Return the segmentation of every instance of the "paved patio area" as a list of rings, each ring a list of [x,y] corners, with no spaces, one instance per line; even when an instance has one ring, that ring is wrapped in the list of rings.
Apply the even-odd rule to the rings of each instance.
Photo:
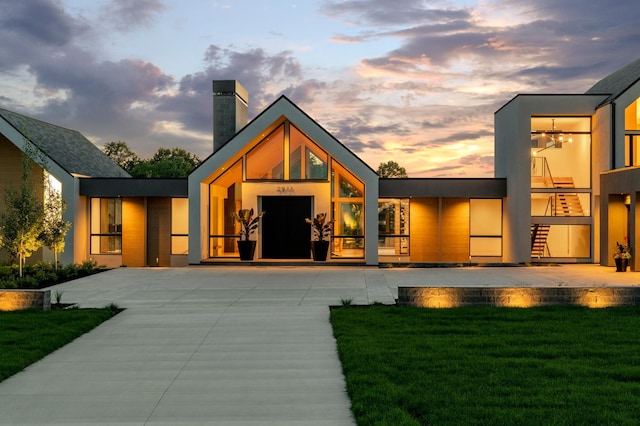
[[[127,310],[63,348],[0,384],[1,424],[79,424],[146,425],[160,424],[299,425],[352,425],[353,420],[330,325],[328,307],[350,298],[354,304],[394,303],[398,286],[640,286],[640,273],[615,273],[615,269],[591,265],[549,266],[551,267],[399,269],[381,269],[369,267],[249,267],[121,268],[53,287],[52,292],[63,291],[62,301],[79,303],[81,307],[101,307],[113,302]]]

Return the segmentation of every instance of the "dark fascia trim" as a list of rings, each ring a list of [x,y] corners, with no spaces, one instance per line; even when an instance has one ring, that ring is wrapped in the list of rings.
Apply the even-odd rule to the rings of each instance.
[[[454,197],[473,198],[502,198],[506,197],[506,178],[401,178],[385,179],[381,178],[379,181],[379,198],[415,197],[441,197],[450,198]]]
[[[185,198],[188,196],[188,178],[170,179],[152,179],[130,178],[81,178],[79,181],[79,192],[81,196],[96,197],[162,197]]]

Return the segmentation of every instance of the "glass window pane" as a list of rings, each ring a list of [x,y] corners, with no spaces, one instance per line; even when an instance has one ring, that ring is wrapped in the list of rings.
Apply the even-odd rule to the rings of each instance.
[[[188,210],[188,198],[173,198],[171,201],[172,205],[171,216],[171,234],[188,234],[188,223],[189,219]]]
[[[363,235],[363,203],[339,203],[339,210],[338,215],[333,216],[338,218],[337,232],[333,231],[338,235]]]
[[[171,236],[171,255],[181,255],[188,254],[188,237],[184,236]]]
[[[493,257],[502,255],[502,237],[470,237],[470,256],[489,256]]]
[[[290,125],[290,179],[328,179],[328,155],[294,126]]]
[[[532,188],[582,188],[587,189],[591,187],[591,150],[590,117],[531,117],[532,130],[531,139],[531,178]]]
[[[378,204],[378,230],[380,235],[409,235],[409,199],[381,199]]]
[[[547,257],[556,258],[589,258],[591,255],[590,243],[591,239],[591,234],[590,225],[546,225],[542,224],[538,227],[548,229],[548,234],[542,243],[544,250],[534,256],[543,258]]]
[[[502,236],[502,199],[470,199],[470,236]]]
[[[284,125],[282,125],[259,143],[260,144],[247,154],[247,165],[246,178],[250,180],[280,180],[284,179]]]
[[[331,258],[364,258],[364,237],[337,237],[332,239],[331,250]]]

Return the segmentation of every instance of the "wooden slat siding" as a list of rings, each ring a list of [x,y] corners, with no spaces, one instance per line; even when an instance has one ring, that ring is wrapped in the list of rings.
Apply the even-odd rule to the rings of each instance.
[[[440,261],[445,262],[469,262],[469,199],[465,198],[442,198],[441,235],[441,254]]]
[[[122,264],[131,267],[138,267],[145,266],[145,236],[146,232],[145,219],[145,207],[144,198],[138,197],[134,198],[124,198],[122,204]]]
[[[147,199],[147,266],[170,266],[171,222],[171,199],[163,197],[159,198],[152,197]]]
[[[438,257],[439,213],[439,202],[438,198],[412,198],[410,204],[410,260],[413,262],[438,262]]]

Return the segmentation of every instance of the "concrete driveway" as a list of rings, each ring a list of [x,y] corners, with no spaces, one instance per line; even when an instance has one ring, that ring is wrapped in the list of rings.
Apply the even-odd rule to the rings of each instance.
[[[329,305],[339,305],[343,299],[356,304],[393,303],[399,286],[596,286],[640,284],[640,273],[615,273],[612,268],[573,265],[557,267],[505,268],[380,269],[369,267],[196,267],[169,269],[161,268],[121,268],[53,287],[51,292],[62,291],[62,303],[77,302],[82,307],[101,307],[113,302],[127,309],[111,320],[0,384],[0,424],[85,424],[150,425],[154,424],[253,425],[354,425],[329,320]]]

